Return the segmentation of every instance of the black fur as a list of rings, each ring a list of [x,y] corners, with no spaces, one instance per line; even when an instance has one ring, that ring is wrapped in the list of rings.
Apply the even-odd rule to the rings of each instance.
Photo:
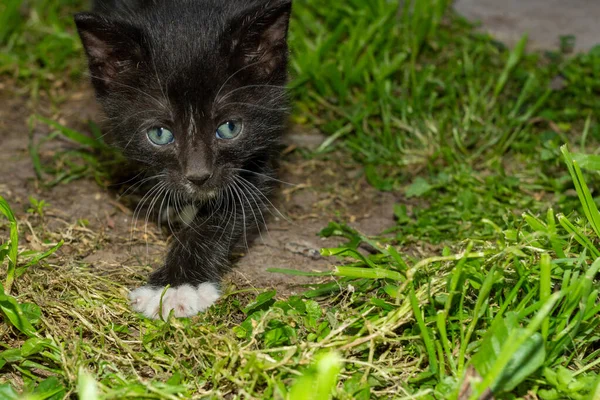
[[[185,204],[194,203],[200,209],[193,222],[177,231],[164,265],[151,275],[150,284],[159,286],[218,282],[229,267],[231,251],[242,238],[260,222],[267,195],[272,189],[279,150],[278,142],[285,125],[288,103],[284,87],[287,79],[287,32],[292,0],[97,0],[91,13],[76,14],[75,21],[87,55],[92,83],[108,118],[109,140],[129,159],[141,163],[150,174],[159,175],[157,185],[148,194],[162,208],[169,205],[180,212]],[[243,131],[237,138],[229,140],[217,139],[215,132],[218,126],[231,119],[243,120]],[[149,141],[147,131],[154,127],[166,127],[174,133],[175,142],[159,147]]]

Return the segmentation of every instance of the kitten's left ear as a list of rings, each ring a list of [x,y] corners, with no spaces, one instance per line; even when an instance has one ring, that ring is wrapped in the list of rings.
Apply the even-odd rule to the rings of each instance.
[[[249,9],[231,22],[231,30],[233,35],[234,53],[245,65],[256,64],[256,70],[266,76],[271,76],[279,67],[285,69],[287,58],[287,36],[292,4],[292,0],[277,0],[267,2]]]
[[[123,84],[134,75],[133,71],[142,64],[143,59],[141,43],[143,37],[138,29],[130,25],[107,19],[103,16],[92,13],[83,12],[75,15],[74,19],[87,56],[93,84],[101,95],[106,92],[115,84]]]

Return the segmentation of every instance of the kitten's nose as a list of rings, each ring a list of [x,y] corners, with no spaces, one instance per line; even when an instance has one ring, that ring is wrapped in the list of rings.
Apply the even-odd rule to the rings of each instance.
[[[203,171],[197,171],[199,172],[190,173],[186,175],[186,178],[193,183],[199,187],[203,185],[213,176],[213,172]]]

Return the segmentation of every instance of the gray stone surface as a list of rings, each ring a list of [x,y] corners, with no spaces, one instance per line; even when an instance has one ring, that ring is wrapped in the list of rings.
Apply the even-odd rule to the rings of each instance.
[[[559,48],[559,35],[574,35],[576,39],[575,51],[586,51],[600,43],[600,0],[455,0],[455,7],[457,11],[471,21],[480,21],[484,30],[490,33],[499,40],[511,45],[515,44],[525,32],[529,34],[529,49],[545,49],[554,50]]]

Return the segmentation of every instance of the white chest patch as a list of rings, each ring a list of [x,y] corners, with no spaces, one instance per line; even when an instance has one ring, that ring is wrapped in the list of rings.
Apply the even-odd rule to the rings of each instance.
[[[129,297],[133,309],[149,318],[156,319],[160,316],[165,320],[173,309],[174,317],[191,317],[206,309],[216,302],[220,295],[220,293],[216,285],[209,282],[205,282],[195,287],[187,284],[173,288],[168,288],[164,294],[164,287],[158,288],[148,286],[144,286],[134,290],[130,293]],[[161,296],[162,298],[162,311],[161,308]]]
[[[188,226],[192,223],[195,218],[198,211],[197,207],[193,204],[189,204],[184,207],[179,215],[181,221],[182,221],[184,225],[188,225]]]
[[[160,222],[163,224],[170,224],[174,222],[174,221],[178,221],[188,226],[192,223],[196,216],[198,209],[194,204],[188,204],[182,208],[179,212],[173,207],[167,207],[165,211],[160,214]]]

